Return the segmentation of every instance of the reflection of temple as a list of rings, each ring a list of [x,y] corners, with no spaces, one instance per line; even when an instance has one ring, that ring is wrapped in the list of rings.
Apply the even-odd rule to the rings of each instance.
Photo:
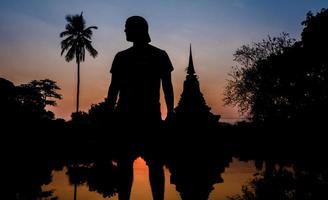
[[[176,190],[180,193],[181,200],[207,200],[211,192],[214,188],[214,185],[223,182],[222,174],[231,161],[231,157],[225,153],[213,155],[204,153],[203,151],[200,155],[196,155],[192,158],[193,157],[185,158],[181,158],[177,159],[170,163],[169,168],[171,174],[171,178],[170,182],[176,186]]]
[[[187,68],[187,74],[186,79],[184,82],[184,86],[178,106],[175,109],[177,119],[180,124],[184,122],[189,123],[187,124],[193,123],[193,125],[210,125],[210,124],[214,125],[218,123],[220,116],[212,114],[210,111],[210,108],[206,103],[202,93],[201,93],[198,79],[195,70],[193,63],[192,55],[191,46],[190,47],[189,64]]]

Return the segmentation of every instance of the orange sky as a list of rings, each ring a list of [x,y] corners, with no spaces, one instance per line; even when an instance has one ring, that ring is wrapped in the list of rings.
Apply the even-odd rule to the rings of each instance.
[[[65,62],[64,58],[59,56],[57,49],[53,50],[42,46],[37,50],[43,52],[43,59],[32,53],[37,49],[27,41],[20,45],[18,54],[21,56],[16,59],[8,52],[3,52],[0,56],[2,61],[2,65],[9,66],[13,68],[1,68],[1,75],[17,84],[25,83],[34,79],[40,79],[49,78],[56,81],[61,88],[60,92],[63,96],[63,100],[58,101],[58,107],[49,107],[59,118],[70,119],[70,114],[75,110],[76,96],[76,65],[73,61],[69,63]],[[109,71],[115,52],[109,54],[105,54],[100,50],[99,56],[95,59],[87,57],[85,62],[81,64],[80,110],[87,111],[91,105],[103,101],[106,96],[111,77]],[[199,61],[200,53],[195,45],[193,49],[194,62],[197,74],[198,74],[201,88],[207,102],[215,114],[220,114],[225,118],[238,118],[239,116],[235,109],[223,106],[222,95],[225,82],[226,74],[222,73],[220,69],[213,69],[205,67],[208,62],[204,60],[204,64]],[[185,48],[180,48],[178,53],[184,55],[183,57],[176,56],[173,51],[163,45],[159,44],[156,46],[164,46],[164,49],[168,52],[175,69],[172,74],[175,97],[175,104],[178,103],[182,89],[185,76],[185,69],[188,64],[189,51],[187,44]],[[130,43],[126,42],[122,33],[122,41],[120,41],[117,48],[112,47],[115,51],[119,51],[130,46]],[[163,99],[163,94],[161,94],[162,110],[164,116],[166,112],[166,108]],[[99,45],[95,44],[96,48]],[[54,40],[53,42],[59,42]]]
[[[95,59],[86,56],[86,62],[81,64],[81,86],[80,107],[83,111],[87,111],[91,105],[103,101],[107,94],[107,90],[110,80],[109,69],[114,57],[117,52],[127,48],[132,45],[125,41],[124,27],[125,21],[129,16],[140,15],[146,18],[149,24],[149,31],[152,40],[151,44],[167,51],[175,69],[172,74],[175,93],[175,104],[177,104],[181,93],[185,72],[188,62],[189,44],[192,43],[194,63],[200,82],[201,88],[209,105],[214,113],[222,115],[222,121],[235,121],[241,118],[235,108],[223,107],[223,92],[231,67],[236,64],[233,60],[233,52],[242,45],[261,40],[268,35],[277,35],[282,32],[289,32],[292,37],[299,38],[302,28],[301,23],[309,9],[316,12],[328,4],[325,0],[311,1],[259,1],[251,0],[246,2],[239,0],[208,1],[186,0],[176,1],[142,0],[137,4],[133,0],[121,1],[80,1],[74,0],[40,1],[36,0],[22,1],[1,0],[0,5],[0,76],[8,79],[17,84],[25,83],[35,79],[53,79],[62,88],[63,100],[58,102],[58,107],[52,108],[57,117],[68,119],[75,108],[76,78],[76,66],[74,62],[67,63],[60,55],[60,42],[59,33],[63,31],[66,23],[65,15],[83,12],[88,26],[95,25],[100,29],[94,31],[93,46],[99,51],[99,56]]]

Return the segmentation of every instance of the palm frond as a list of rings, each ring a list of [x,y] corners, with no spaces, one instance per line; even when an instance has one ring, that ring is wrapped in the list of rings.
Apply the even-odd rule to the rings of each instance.
[[[63,54],[67,49],[66,47],[65,49],[63,48],[61,52],[61,57]]]
[[[92,29],[96,29],[98,27],[94,26],[93,27],[89,27],[83,31],[82,35],[85,37],[88,37],[86,38],[91,39],[93,33]]]
[[[85,48],[82,48],[81,57],[82,57],[81,60],[84,61],[85,61]]]
[[[61,54],[62,56],[66,50],[68,52],[65,56],[66,61],[70,61],[74,59],[75,56],[77,62],[80,61],[84,61],[85,59],[85,51],[87,50],[90,54],[92,57],[96,57],[98,53],[92,46],[91,43],[92,29],[98,29],[98,27],[96,26],[92,26],[85,28],[86,27],[85,23],[86,23],[83,17],[83,12],[80,13],[82,14],[72,15],[67,15],[66,18],[67,22],[68,22],[65,27],[66,30],[60,33],[60,37],[64,37],[66,36],[68,37],[61,41]]]
[[[73,18],[73,20],[72,24],[74,28],[78,31],[83,32],[83,31],[85,28],[85,23],[86,23],[83,17],[84,16],[78,15],[74,15]]]
[[[75,54],[76,61],[77,63],[81,61],[85,61],[83,59],[84,54],[84,50],[83,45],[80,44],[82,43],[76,45]]]
[[[95,49],[94,48],[91,44],[92,43],[88,41],[88,42],[85,43],[85,46],[90,55],[95,58],[98,54],[97,50]]]
[[[76,46],[74,45],[72,46],[70,47],[72,48],[70,48],[65,56],[65,60],[68,62],[69,62],[74,59],[76,51]]]
[[[70,24],[66,24],[65,29],[71,33],[71,34],[75,34],[76,33],[76,29],[74,28],[72,24],[68,23]]]
[[[89,34],[83,33],[82,37],[85,39],[90,39],[91,41],[92,38],[92,36],[91,38],[92,34]]]
[[[85,29],[85,30],[98,29],[98,27],[96,26],[90,26]]]
[[[61,32],[60,35],[61,38],[71,34],[71,32],[66,30],[66,31]]]
[[[61,49],[62,47],[61,55],[70,47],[76,42],[73,38],[75,37],[73,36],[71,36],[67,38],[61,42]]]
[[[91,40],[89,38],[83,37],[83,44],[87,43],[91,43]]]
[[[66,19],[67,22],[72,23],[73,19],[73,16],[71,15],[66,15],[65,19]]]
[[[67,44],[68,46],[70,42],[73,41],[74,37],[74,35],[71,35],[69,36],[63,40],[62,39],[61,44],[62,48],[64,48]]]

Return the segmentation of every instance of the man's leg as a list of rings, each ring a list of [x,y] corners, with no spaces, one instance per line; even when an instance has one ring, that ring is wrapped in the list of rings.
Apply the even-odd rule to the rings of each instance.
[[[131,191],[133,180],[133,160],[131,159],[122,159],[117,162],[118,170],[119,170],[118,195],[118,199],[121,200],[129,200],[130,198]]]
[[[149,170],[149,178],[152,192],[153,200],[164,200],[164,193],[165,181],[163,165],[160,163],[152,162],[148,164]]]
[[[148,133],[155,133],[146,136],[144,144],[144,153],[143,157],[147,164],[149,169],[149,179],[152,192],[153,200],[164,200],[165,180],[164,171],[163,166],[164,168],[163,156],[161,152],[163,144],[161,140],[157,138],[162,136],[160,127],[162,122],[160,113],[159,111],[157,118],[155,117],[149,120],[148,120],[150,125],[148,128]]]

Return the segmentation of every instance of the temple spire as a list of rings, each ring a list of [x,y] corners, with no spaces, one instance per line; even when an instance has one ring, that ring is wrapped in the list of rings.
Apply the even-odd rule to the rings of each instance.
[[[197,77],[195,73],[195,69],[193,64],[192,51],[190,44],[190,48],[189,63],[186,69],[187,73],[186,78],[183,84],[183,89],[179,103],[175,109],[177,120],[178,121],[184,125],[182,126],[191,127],[199,127],[204,126],[208,128],[210,123],[211,125],[216,126],[220,117],[219,115],[215,115],[210,112],[210,107],[206,103],[205,99],[200,89],[200,85]]]
[[[190,75],[194,75],[195,73],[195,71],[193,63],[192,54],[191,44],[190,43],[190,48],[189,63],[187,69],[187,74]]]

